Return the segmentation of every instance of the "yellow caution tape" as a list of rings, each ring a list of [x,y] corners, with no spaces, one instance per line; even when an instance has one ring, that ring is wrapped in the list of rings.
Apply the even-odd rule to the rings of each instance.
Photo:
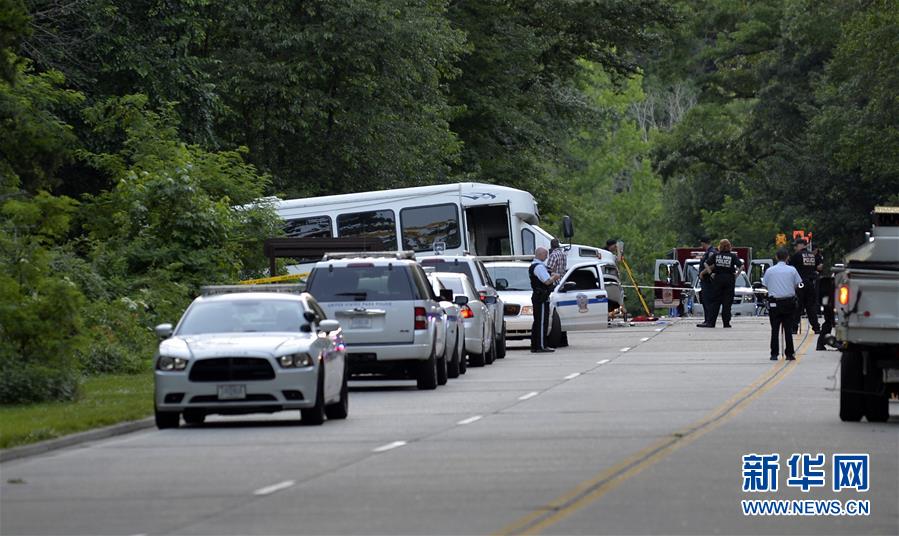
[[[299,274],[291,274],[279,276],[247,280],[240,281],[239,284],[244,285],[274,283],[306,279],[309,273],[303,273]]]

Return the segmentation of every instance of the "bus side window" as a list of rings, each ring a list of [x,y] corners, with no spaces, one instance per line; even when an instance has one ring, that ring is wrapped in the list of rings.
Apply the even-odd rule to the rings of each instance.
[[[521,233],[522,235],[522,254],[527,255],[533,255],[535,252],[535,236],[533,232],[528,229],[522,229]]]
[[[285,236],[295,238],[330,238],[332,234],[331,218],[327,216],[312,216],[309,217],[287,220],[284,225]]]
[[[381,240],[384,251],[394,251],[398,249],[395,220],[395,216],[393,210],[380,210],[376,211],[337,215],[337,222],[338,236],[343,237],[361,237]]]
[[[459,222],[457,206],[453,204],[444,204],[420,207],[405,208],[400,211],[403,249],[419,252],[432,250],[435,242],[444,242],[447,250],[461,247],[461,236],[459,232]]]

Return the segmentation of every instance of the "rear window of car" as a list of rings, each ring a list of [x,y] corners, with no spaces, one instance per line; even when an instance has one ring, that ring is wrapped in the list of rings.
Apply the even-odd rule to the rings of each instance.
[[[468,296],[469,294],[465,289],[462,280],[457,278],[440,278],[438,275],[438,278],[445,288],[452,290],[454,295],[461,295]]]
[[[305,321],[303,317],[304,309],[300,302],[285,300],[248,300],[242,299],[232,301],[220,300],[196,303],[187,312],[181,322],[177,334],[182,335],[194,335],[212,333],[262,332],[298,332]]]
[[[458,262],[450,260],[438,259],[425,259],[421,261],[421,265],[424,266],[433,267],[436,272],[457,273],[468,275],[469,279],[473,281],[479,280],[481,278],[475,278],[468,262]]]
[[[379,266],[367,265],[355,266],[351,264],[347,266],[337,266],[314,269],[308,281],[306,290],[319,302],[352,301],[384,301],[420,299],[418,290],[411,280],[411,275],[407,266]]]

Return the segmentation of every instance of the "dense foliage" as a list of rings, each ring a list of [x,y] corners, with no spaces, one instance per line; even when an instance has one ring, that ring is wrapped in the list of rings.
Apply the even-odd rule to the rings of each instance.
[[[278,232],[276,219],[267,207],[246,208],[251,201],[269,195],[300,196],[468,180],[500,183],[533,191],[552,230],[564,213],[574,215],[580,242],[602,245],[606,238],[620,238],[642,284],[648,280],[652,259],[705,233],[771,253],[776,234],[803,227],[838,254],[859,240],[873,204],[899,200],[899,105],[899,12],[890,1],[732,0],[322,0],[245,3],[216,0],[0,0],[0,345],[3,401],[74,397],[78,374],[142,370],[153,346],[152,323],[174,320],[201,283],[232,280],[261,271],[260,240]]]

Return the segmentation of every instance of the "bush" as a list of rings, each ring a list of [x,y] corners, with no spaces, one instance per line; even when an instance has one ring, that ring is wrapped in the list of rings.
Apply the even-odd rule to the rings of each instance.
[[[27,363],[14,359],[1,359],[0,364],[0,403],[5,404],[30,403],[54,400],[72,400],[78,395],[79,375],[74,368],[59,369],[50,367]]]
[[[112,302],[96,302],[89,305],[84,312],[86,331],[88,341],[85,349],[78,353],[80,367],[83,373],[91,375],[107,373],[120,373],[133,374],[147,370],[154,351],[155,337],[147,326],[145,320],[145,305],[131,300],[122,299]]]

